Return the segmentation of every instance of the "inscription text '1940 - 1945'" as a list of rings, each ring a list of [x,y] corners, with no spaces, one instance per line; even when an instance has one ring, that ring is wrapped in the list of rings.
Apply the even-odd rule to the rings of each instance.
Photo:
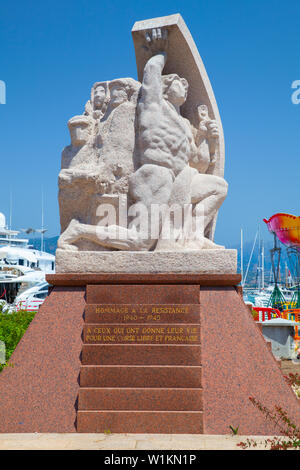
[[[133,322],[138,323],[171,323],[177,323],[194,324],[199,323],[200,318],[199,311],[199,304],[179,304],[175,305],[159,304],[101,304],[88,304],[86,307],[86,323],[90,323],[94,324],[99,323],[129,323]]]

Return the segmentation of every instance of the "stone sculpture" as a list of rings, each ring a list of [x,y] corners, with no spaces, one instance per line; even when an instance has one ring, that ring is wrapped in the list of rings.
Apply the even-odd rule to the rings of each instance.
[[[135,128],[135,118],[137,97],[140,86],[139,82],[129,78],[116,80],[109,82],[98,82],[92,87],[91,100],[87,102],[84,114],[70,119],[68,123],[71,137],[71,145],[64,149],[62,155],[62,169],[59,175],[59,198],[61,225],[62,234],[66,231],[72,220],[82,223],[96,225],[97,221],[96,208],[102,203],[109,201],[114,205],[119,199],[119,195],[128,193],[128,177],[134,170]],[[100,249],[81,240],[80,249]]]
[[[211,239],[209,231],[219,209],[227,194],[227,184],[222,177],[214,174],[214,168],[218,160],[219,130],[216,120],[209,117],[208,105],[194,102],[194,118],[193,122],[181,115],[181,108],[188,97],[189,81],[175,73],[163,75],[163,71],[168,59],[168,27],[150,29],[145,33],[143,48],[148,58],[144,67],[142,84],[132,79],[119,79],[108,82],[98,82],[92,87],[91,98],[86,105],[84,115],[72,118],[68,123],[71,136],[71,145],[63,151],[61,172],[59,176],[59,193],[62,233],[58,243],[59,248],[72,251],[83,250],[175,251],[220,248]],[[174,207],[183,211],[189,206],[189,218],[182,230],[184,211],[180,215],[180,226],[176,226],[176,216],[172,211]],[[103,217],[109,203],[118,211],[113,219]],[[195,227],[195,217],[199,211],[202,218],[201,231]],[[120,206],[126,215],[121,221]],[[153,214],[153,207],[158,210],[158,216]]]

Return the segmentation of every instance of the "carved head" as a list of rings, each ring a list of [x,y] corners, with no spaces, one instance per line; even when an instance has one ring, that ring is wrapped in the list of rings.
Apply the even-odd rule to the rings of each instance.
[[[162,76],[163,90],[163,95],[165,99],[166,99],[176,106],[180,106],[186,101],[188,89],[188,83],[186,79],[180,77],[176,74],[170,74]]]
[[[91,100],[93,107],[94,110],[103,110],[103,109],[107,103],[107,82],[97,82],[93,85],[91,95]]]
[[[196,107],[199,122],[203,120],[207,120],[209,119],[208,108],[205,104],[201,104]]]
[[[85,145],[89,139],[91,132],[91,121],[89,117],[84,115],[81,115],[72,117],[68,122],[68,125],[70,133],[71,139],[71,144],[75,147],[79,147]]]
[[[119,79],[113,80],[109,82],[110,98],[110,107],[114,108],[127,101],[132,101],[135,95],[136,98],[140,86],[139,82],[138,82],[133,79],[129,78]]]

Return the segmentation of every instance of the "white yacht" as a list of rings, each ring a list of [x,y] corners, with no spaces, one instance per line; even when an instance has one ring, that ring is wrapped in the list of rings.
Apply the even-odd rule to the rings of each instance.
[[[55,269],[55,256],[44,251],[38,250],[29,245],[28,239],[18,238],[20,232],[7,227],[4,214],[0,213],[0,299],[5,299],[8,303],[12,303],[18,292],[27,288],[32,287],[36,284],[45,280],[45,274],[54,273]]]

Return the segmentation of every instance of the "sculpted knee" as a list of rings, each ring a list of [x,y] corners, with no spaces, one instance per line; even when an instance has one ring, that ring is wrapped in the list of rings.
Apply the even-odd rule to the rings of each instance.
[[[224,200],[226,198],[228,190],[228,184],[225,179],[224,179],[220,177],[216,177],[216,191],[220,199]]]
[[[165,167],[149,164],[145,164],[136,171],[129,179],[129,192],[134,201],[140,201],[147,205],[153,203],[164,203],[168,202],[172,188],[173,180],[172,172]]]

